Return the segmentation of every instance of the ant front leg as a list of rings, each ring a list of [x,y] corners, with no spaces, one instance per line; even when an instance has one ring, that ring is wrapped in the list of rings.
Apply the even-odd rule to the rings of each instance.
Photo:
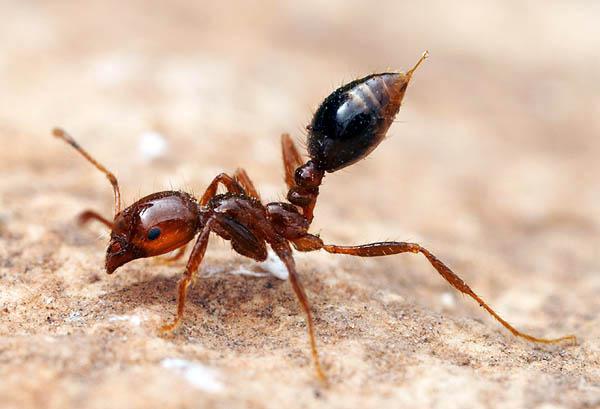
[[[103,224],[111,230],[113,229],[113,223],[95,211],[91,210],[86,210],[81,213],[78,217],[78,222],[81,226],[87,224],[90,220],[95,220]]]
[[[172,256],[164,257],[159,257],[156,261],[160,264],[171,264],[181,259],[185,254],[185,252],[188,246],[189,245],[185,244],[176,251]]]
[[[306,319],[310,344],[311,348],[312,358],[315,368],[316,373],[320,381],[326,384],[327,383],[327,379],[322,369],[319,358],[314,331],[314,324],[310,305],[303,286],[300,281],[295,267],[295,263],[290,246],[285,241],[272,246],[273,249],[278,256],[283,262],[288,270],[290,282],[297,298],[306,316]]]
[[[550,339],[534,337],[518,330],[511,325],[501,317],[489,306],[457,275],[434,255],[418,244],[402,242],[381,242],[356,246],[322,245],[321,248],[330,253],[341,254],[363,257],[370,257],[385,256],[402,253],[419,253],[425,256],[430,263],[446,281],[456,289],[472,298],[491,315],[515,336],[520,337],[532,342],[548,344],[552,344],[567,341],[576,344],[576,337],[571,335]],[[309,249],[308,240],[300,244],[309,251],[314,250],[315,240],[312,239],[313,248]]]
[[[160,330],[163,333],[169,333],[176,329],[182,321],[184,314],[185,304],[188,288],[193,283],[196,273],[205,254],[213,221],[211,218],[203,228],[194,246],[186,267],[184,274],[178,285],[177,314],[175,320],[171,323],[162,326]]]

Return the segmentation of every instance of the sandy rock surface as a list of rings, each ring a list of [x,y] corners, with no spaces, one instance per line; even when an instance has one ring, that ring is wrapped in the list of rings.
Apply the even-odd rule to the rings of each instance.
[[[600,407],[600,185],[600,112],[599,7],[593,2],[356,3],[344,1],[214,5],[210,2],[32,2],[0,1],[0,218],[0,408],[296,408],[583,408]],[[228,244],[214,238],[189,299],[185,325],[171,337],[160,336],[156,329],[175,313],[175,289],[183,264],[168,266],[149,259],[132,262],[110,277],[102,271],[107,233],[99,224],[80,229],[74,219],[86,207],[111,215],[111,190],[105,179],[48,132],[61,124],[119,177],[127,203],[155,191],[173,188],[200,193],[217,173],[244,166],[268,201],[285,197],[278,135],[287,131],[301,142],[313,109],[330,91],[345,81],[376,71],[409,68],[426,48],[432,55],[415,77],[389,138],[365,161],[325,178],[312,229],[330,243],[355,244],[388,239],[420,242],[445,261],[505,318],[527,332],[540,336],[579,335],[579,345],[539,346],[514,338],[470,300],[451,289],[420,256],[410,255],[364,260],[318,253],[298,254],[297,263],[314,309],[320,349],[331,386],[325,390],[313,377],[303,315],[286,281],[271,276],[270,268],[232,254]]]

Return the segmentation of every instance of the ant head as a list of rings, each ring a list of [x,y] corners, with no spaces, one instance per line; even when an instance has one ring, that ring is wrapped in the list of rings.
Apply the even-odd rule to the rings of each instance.
[[[105,264],[107,272],[111,274],[119,267],[135,259],[154,256],[167,253],[180,247],[192,239],[203,223],[200,207],[192,196],[182,192],[169,191],[152,194],[141,199],[121,212],[120,190],[117,179],[114,174],[97,161],[75,141],[73,137],[60,128],[56,128],[52,131],[54,136],[66,142],[102,173],[106,176],[113,188],[115,208],[115,215],[112,227],[111,238],[107,251]]]
[[[160,255],[175,250],[190,241],[195,235],[200,224],[200,211],[198,205],[192,197],[182,192],[169,191],[152,194],[141,199],[115,216],[111,238],[107,249],[106,260],[106,270],[110,275],[119,267],[135,259]]]

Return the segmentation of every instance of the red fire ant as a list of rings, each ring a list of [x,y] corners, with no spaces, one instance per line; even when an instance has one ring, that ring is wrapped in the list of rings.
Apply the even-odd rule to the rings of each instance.
[[[115,209],[114,221],[110,221],[93,211],[84,211],[79,218],[83,222],[95,219],[112,230],[105,261],[106,272],[111,274],[119,267],[135,259],[156,256],[180,249],[173,259],[182,258],[186,245],[198,235],[179,285],[177,315],[173,322],[162,327],[161,332],[170,332],[177,328],[183,318],[186,295],[205,253],[210,234],[214,233],[231,242],[232,248],[240,254],[258,261],[267,259],[267,246],[271,247],[287,268],[291,285],[305,314],[313,360],[318,377],[324,381],[325,376],[321,368],[314,334],[312,313],[307,297],[296,271],[291,244],[296,250],[304,252],[322,250],[332,253],[366,257],[385,256],[402,253],[421,253],[450,285],[472,298],[514,335],[538,343],[576,342],[576,338],[571,335],[553,339],[538,338],[519,331],[504,320],[475,293],[465,282],[429,251],[418,244],[405,242],[383,242],[354,246],[326,245],[319,237],[308,232],[313,216],[313,212],[325,172],[331,173],[350,165],[367,156],[383,139],[399,109],[407,87],[415,70],[427,56],[425,52],[415,66],[406,73],[391,72],[371,75],[349,83],[339,88],[326,98],[317,110],[308,128],[308,151],[310,158],[305,164],[289,135],[282,135],[282,149],[285,171],[285,180],[289,189],[286,202],[263,203],[252,182],[243,169],[238,169],[232,177],[222,172],[210,184],[199,200],[187,193],[179,191],[165,191],[148,195],[121,211],[120,191],[116,177],[92,157],[67,133],[59,129],[53,131],[55,136],[66,141],[107,177],[113,186]],[[224,186],[228,193],[216,194],[219,183]]]

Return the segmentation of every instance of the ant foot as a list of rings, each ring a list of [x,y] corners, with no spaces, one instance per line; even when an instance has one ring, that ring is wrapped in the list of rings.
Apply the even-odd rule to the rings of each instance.
[[[162,325],[159,329],[160,333],[163,335],[168,335],[172,333],[179,327],[180,323],[180,322],[177,318],[175,321],[169,324]]]

